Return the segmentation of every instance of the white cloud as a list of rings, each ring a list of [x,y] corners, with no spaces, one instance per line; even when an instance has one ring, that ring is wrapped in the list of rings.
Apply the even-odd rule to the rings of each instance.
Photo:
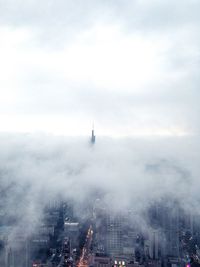
[[[31,0],[24,5],[10,2],[2,4],[6,11],[1,15],[0,34],[0,112],[4,122],[1,126],[1,130],[24,131],[42,131],[57,132],[74,134],[95,120],[99,126],[101,133],[107,133],[113,135],[117,132],[121,135],[137,133],[155,134],[176,132],[189,133],[198,130],[199,124],[197,116],[198,80],[195,75],[199,65],[199,40],[197,32],[198,18],[189,16],[183,4],[179,10],[180,3],[175,5],[173,12],[177,14],[177,18],[169,12],[172,5],[170,2],[157,5],[155,0],[151,5],[139,0],[133,6],[120,1],[107,3],[103,2],[99,5],[92,4],[88,0],[86,6],[75,4],[70,1],[46,4],[42,2],[40,12]],[[70,131],[63,127],[58,126],[58,121],[66,121]],[[181,29],[180,24],[183,18],[182,14],[186,14],[186,20]],[[23,20],[18,17],[19,6],[21,6]],[[195,8],[194,1],[188,10],[190,14]],[[88,6],[87,14],[80,11]],[[154,20],[148,21],[152,15],[156,15]],[[168,14],[173,20],[165,20]],[[48,121],[57,126],[53,127]]]

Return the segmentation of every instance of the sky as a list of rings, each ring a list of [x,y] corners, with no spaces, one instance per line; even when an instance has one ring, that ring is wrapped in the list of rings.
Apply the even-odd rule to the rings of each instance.
[[[200,126],[199,119],[199,99],[200,35],[199,31],[200,21],[199,13],[200,5],[199,0],[133,0],[99,0],[95,1],[89,0],[60,0],[54,1],[48,0],[0,0],[0,132],[43,133],[72,136],[84,136],[89,135],[94,121],[97,135],[102,136],[120,137],[125,136],[175,136],[198,135]]]

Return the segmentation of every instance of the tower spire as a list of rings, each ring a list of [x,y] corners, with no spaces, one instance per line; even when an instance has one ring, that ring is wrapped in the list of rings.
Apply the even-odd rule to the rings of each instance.
[[[92,130],[91,143],[94,144],[95,142],[96,137],[94,133],[94,121],[92,125]]]

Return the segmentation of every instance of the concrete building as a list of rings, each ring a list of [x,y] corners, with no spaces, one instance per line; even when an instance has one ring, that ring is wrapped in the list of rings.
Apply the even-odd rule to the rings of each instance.
[[[94,124],[93,126],[91,138],[91,143],[94,144],[95,144],[96,138],[95,134],[94,133]]]
[[[70,241],[71,250],[78,247],[79,245],[79,233],[80,235],[79,227],[79,223],[77,222],[73,222],[65,221],[64,226],[64,233],[65,237],[68,237]]]
[[[122,244],[122,218],[121,214],[114,215],[110,214],[107,214],[106,221],[106,252],[110,255],[120,255],[122,252],[123,247]]]

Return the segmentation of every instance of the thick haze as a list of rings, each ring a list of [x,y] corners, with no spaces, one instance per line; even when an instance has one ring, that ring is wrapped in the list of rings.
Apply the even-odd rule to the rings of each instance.
[[[112,210],[125,210],[130,209],[140,213],[156,201],[160,201],[164,199],[176,199],[184,209],[191,212],[198,213],[199,201],[199,143],[188,137],[145,139],[126,139],[114,140],[110,138],[100,138],[93,147],[86,138],[63,138],[44,135],[20,135],[1,135],[0,143],[1,147],[0,156],[0,179],[2,203],[2,209],[8,214],[17,216],[22,223],[27,220],[32,222],[31,226],[39,218],[45,205],[61,199],[68,201],[72,200],[79,206],[84,205],[98,198],[105,202]]]
[[[41,132],[70,135],[87,135],[93,120],[99,134],[112,136],[149,135],[176,135],[199,134],[199,95],[200,19],[199,15],[200,5],[199,0],[127,1],[112,0],[107,1],[69,0],[48,1],[28,0],[24,1],[14,0],[0,0],[0,126],[0,131]]]

